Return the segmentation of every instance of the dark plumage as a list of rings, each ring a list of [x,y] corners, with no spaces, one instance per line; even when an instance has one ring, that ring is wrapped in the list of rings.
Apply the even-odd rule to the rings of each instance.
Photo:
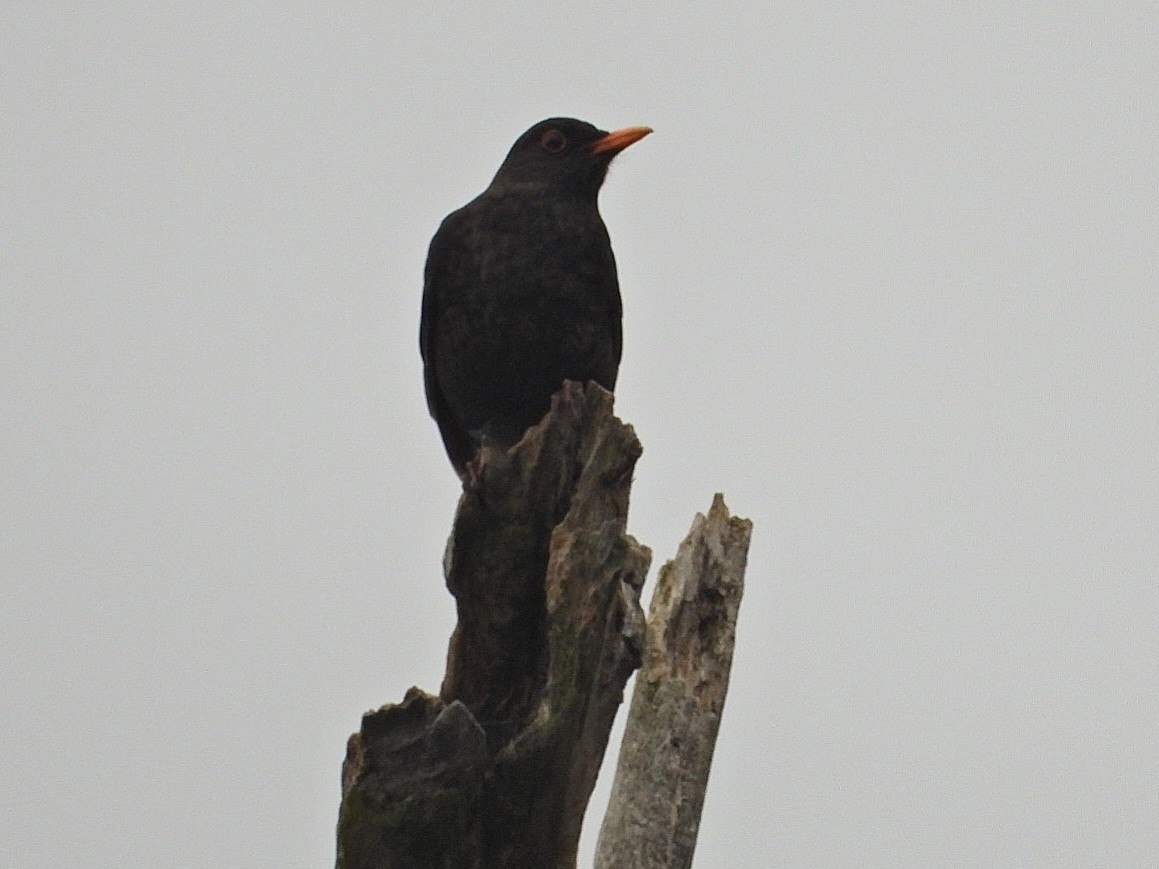
[[[596,200],[613,156],[652,131],[642,126],[607,133],[576,119],[556,118],[538,123],[517,139],[489,187],[469,204],[447,216],[432,240],[426,265],[420,338],[427,402],[450,458],[461,477],[484,439],[506,449],[543,417],[564,380],[593,381],[614,390],[621,352],[621,305],[614,255]]]

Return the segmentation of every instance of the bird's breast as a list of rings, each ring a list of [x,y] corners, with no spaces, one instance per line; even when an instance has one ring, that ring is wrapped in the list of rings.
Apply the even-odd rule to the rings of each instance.
[[[466,431],[485,431],[502,442],[511,442],[540,417],[564,379],[597,381],[614,389],[620,344],[620,304],[615,264],[606,230],[596,209],[511,196],[477,200],[447,228],[454,245],[440,245],[438,276],[439,308],[434,351],[440,388],[447,404]]]
[[[603,308],[618,298],[615,264],[605,226],[595,207],[541,200],[536,197],[507,196],[480,210],[469,247],[476,259],[472,300],[481,307],[480,315],[493,318],[513,318],[516,324],[535,318],[541,328],[552,325],[541,319],[551,314],[561,318],[580,317]]]

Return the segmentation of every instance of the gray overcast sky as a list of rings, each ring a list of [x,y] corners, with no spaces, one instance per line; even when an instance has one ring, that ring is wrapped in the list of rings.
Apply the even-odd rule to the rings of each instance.
[[[0,863],[7,867],[309,867],[331,864],[343,744],[364,710],[400,699],[410,684],[437,689],[454,611],[439,570],[458,487],[423,403],[417,339],[422,263],[437,221],[484,188],[515,136],[543,116],[574,115],[606,128],[648,123],[657,132],[617,159],[601,199],[621,267],[626,339],[616,408],[643,439],[629,529],[665,560],[715,491],[756,524],[734,674],[700,838],[698,866],[1140,865],[1159,862],[1159,543],[1159,122],[1159,11],[1153,3],[720,4],[84,4],[12,2],[0,8],[0,422],[4,448],[0,471]],[[600,784],[584,838],[589,856],[606,791]]]

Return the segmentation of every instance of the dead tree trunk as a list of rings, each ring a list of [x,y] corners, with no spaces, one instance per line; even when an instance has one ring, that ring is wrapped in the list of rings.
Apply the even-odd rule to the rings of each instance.
[[[595,864],[597,869],[686,869],[691,866],[713,753],[726,697],[752,522],[730,516],[721,495],[717,494],[707,516],[698,514],[675,559],[661,568],[649,610],[643,665],[637,677],[610,800],[600,833]]]
[[[625,533],[631,475],[641,449],[631,429],[612,416],[612,396],[597,386],[568,383],[553,401],[551,413],[508,453],[489,449],[461,498],[443,565],[447,584],[456,599],[459,621],[450,643],[446,676],[438,698],[412,688],[402,703],[368,713],[348,744],[338,829],[338,869],[449,867],[573,867],[583,816],[627,678],[639,664],[645,626],[638,597],[651,553]]]

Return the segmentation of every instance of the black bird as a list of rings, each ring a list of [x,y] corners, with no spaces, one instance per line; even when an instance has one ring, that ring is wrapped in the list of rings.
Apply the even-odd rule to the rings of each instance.
[[[538,123],[518,138],[486,191],[444,219],[431,243],[426,264],[420,336],[428,408],[439,428],[448,456],[461,478],[467,478],[467,466],[484,441],[509,448],[543,417],[564,380],[594,381],[613,391],[621,353],[621,305],[615,260],[597,204],[598,193],[614,156],[652,131],[646,127],[629,127],[609,133],[576,119],[554,118]]]

